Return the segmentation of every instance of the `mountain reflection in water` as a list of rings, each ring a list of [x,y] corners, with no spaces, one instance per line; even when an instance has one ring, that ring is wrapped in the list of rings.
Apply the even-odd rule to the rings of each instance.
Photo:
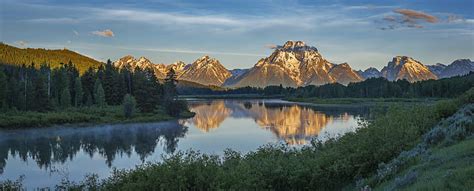
[[[222,155],[225,149],[229,148],[243,153],[256,150],[263,145],[282,142],[292,145],[300,145],[307,144],[311,139],[316,138],[324,141],[326,137],[332,137],[353,131],[358,127],[357,120],[368,118],[368,107],[313,107],[304,106],[279,100],[199,100],[189,101],[191,110],[197,113],[194,118],[153,123],[102,125],[92,125],[88,127],[77,127],[73,126],[25,129],[0,130],[0,180],[15,179],[25,174],[24,185],[30,188],[50,186],[58,184],[65,176],[72,181],[78,181],[83,180],[85,175],[92,173],[97,174],[101,179],[110,175],[111,168],[128,169],[147,162],[154,162],[163,160],[161,156],[191,149],[202,153]]]
[[[325,113],[323,108],[318,108],[318,111],[310,107],[288,102],[274,101],[262,101],[216,100],[209,101],[199,101],[195,103],[190,102],[190,109],[197,114],[192,119],[184,120],[205,132],[218,128],[225,119],[229,117],[234,118],[252,118],[259,127],[270,130],[276,136],[291,145],[296,145],[307,144],[307,141],[317,136],[328,124],[333,123],[334,120],[347,121],[354,115],[361,116],[368,113],[368,108],[359,107],[355,108],[343,108],[339,109],[331,108]]]

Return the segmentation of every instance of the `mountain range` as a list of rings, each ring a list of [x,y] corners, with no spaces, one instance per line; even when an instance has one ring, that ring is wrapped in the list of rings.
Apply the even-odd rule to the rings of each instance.
[[[391,81],[403,79],[413,82],[424,80],[446,78],[467,74],[474,69],[474,62],[469,59],[458,59],[449,64],[424,65],[419,61],[407,56],[396,56],[381,70],[371,67],[365,70],[354,71],[348,63],[332,63],[323,57],[316,47],[310,46],[301,41],[288,41],[282,45],[275,47],[273,53],[267,57],[259,60],[253,67],[246,69],[238,69],[228,70],[216,59],[206,55],[199,58],[190,64],[180,61],[170,64],[156,64],[144,57],[135,58],[129,55],[122,57],[113,63],[116,68],[130,67],[133,71],[137,67],[143,69],[151,69],[159,79],[163,79],[171,68],[175,71],[178,79],[186,84],[220,87],[242,87],[246,86],[261,87],[272,85],[294,86],[321,85],[329,83],[339,83],[345,85],[371,78],[383,77]],[[73,62],[82,74],[88,67],[97,68],[104,63],[67,49],[57,50],[37,49],[29,48],[23,49],[0,43],[0,63],[18,65],[29,65],[34,62],[38,66],[42,63],[49,63],[51,67],[58,67],[62,63]]]
[[[205,85],[219,86],[224,87],[243,87],[247,86],[258,87],[265,87],[271,85],[280,85],[293,87],[311,85],[321,85],[329,83],[338,83],[346,85],[352,82],[358,82],[370,78],[374,78],[383,77],[391,81],[404,79],[413,82],[424,80],[446,78],[459,75],[464,75],[474,70],[474,62],[468,59],[459,59],[448,65],[441,64],[431,65],[425,65],[418,61],[410,57],[404,56],[396,56],[380,71],[374,67],[369,68],[364,71],[354,71],[348,63],[334,64],[323,58],[316,47],[310,46],[301,41],[287,41],[284,45],[276,46],[273,53],[268,57],[260,59],[252,68],[228,70],[216,59],[206,55],[187,65],[180,61],[169,65],[161,64],[154,64],[142,57],[137,60],[130,56],[126,56],[116,61],[115,66],[119,67],[127,66],[144,68],[148,67],[153,69],[158,78],[164,78],[169,68],[173,68],[176,72],[179,80],[194,82]]]

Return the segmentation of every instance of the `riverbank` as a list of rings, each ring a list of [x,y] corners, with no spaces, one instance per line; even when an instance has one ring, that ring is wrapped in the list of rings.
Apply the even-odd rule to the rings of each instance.
[[[282,95],[270,95],[272,96],[257,94],[224,94],[220,95],[182,95],[178,96],[180,100],[181,99],[273,99],[284,98],[284,96]]]
[[[434,103],[441,100],[447,100],[444,98],[284,98],[284,100],[293,102],[306,103],[320,105],[343,105],[358,104],[358,105],[362,104],[369,105],[382,104],[405,103]]]
[[[456,151],[470,149],[469,144],[473,136],[472,119],[474,96],[474,89],[472,89],[457,99],[439,101],[435,104],[413,104],[401,107],[393,106],[383,113],[379,113],[375,119],[354,133],[348,133],[336,139],[330,139],[325,142],[314,141],[309,145],[298,149],[284,145],[267,145],[247,154],[227,150],[223,157],[204,154],[195,151],[179,152],[156,163],[148,163],[131,170],[115,170],[110,177],[102,180],[93,175],[78,183],[65,182],[59,187],[64,188],[111,190],[147,190],[158,189],[181,190],[232,190],[236,189],[253,190],[338,190],[350,188],[374,188],[385,189],[384,183],[391,188],[392,183],[402,185],[402,189],[412,185],[416,188],[428,188],[432,183],[430,178],[443,168],[448,167],[454,169],[453,176],[445,173],[440,182],[462,182],[454,185],[461,190],[469,189],[471,184],[469,181],[472,173],[459,158],[448,156]],[[418,160],[427,164],[425,170],[417,170],[417,174],[409,173],[412,165],[420,165],[416,160],[423,159],[423,153],[435,153],[426,160]],[[430,174],[430,166],[440,162],[447,165]],[[473,156],[459,152],[465,161],[472,161]],[[448,137],[455,138],[457,142],[444,142]],[[406,156],[415,156],[402,163],[396,162],[406,158]],[[425,147],[417,148],[424,142],[430,143]],[[452,145],[453,147],[440,147],[445,144]],[[2,185],[14,184],[12,182],[6,182]],[[384,169],[395,170],[385,173]],[[383,177],[376,180],[370,177]],[[444,188],[451,188],[448,183]],[[392,164],[398,168],[390,168]],[[444,130],[449,126],[451,130]]]
[[[94,124],[104,124],[125,123],[148,122],[156,122],[177,119],[169,115],[161,108],[157,109],[154,113],[137,113],[130,118],[124,117],[122,106],[107,106],[105,107],[92,107],[70,108],[58,111],[42,112],[34,112],[30,111],[26,112],[22,111],[12,111],[5,113],[0,113],[0,128],[16,128],[39,127],[46,127],[54,125],[59,125],[72,124],[82,126]],[[180,113],[180,118],[186,118],[193,117],[194,113],[188,111]]]

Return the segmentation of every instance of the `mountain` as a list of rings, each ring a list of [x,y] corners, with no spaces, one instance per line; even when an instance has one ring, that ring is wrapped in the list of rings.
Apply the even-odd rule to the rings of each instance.
[[[429,65],[427,66],[431,72],[432,72],[439,77],[439,76],[441,73],[446,67],[446,65],[439,63],[438,63],[434,65]]]
[[[459,59],[457,60],[456,60],[452,63],[444,68],[440,73],[438,76],[440,77],[438,78],[447,78],[455,76],[465,75],[472,71],[474,71],[474,62],[469,59]]]
[[[223,85],[224,86],[231,86],[238,82],[242,77],[243,75],[247,73],[250,69],[234,69],[229,71],[231,74],[232,75],[228,78],[226,80]]]
[[[352,81],[359,81],[363,79],[359,74],[351,69],[348,64],[335,65],[326,60],[321,56],[316,48],[311,46],[307,46],[303,41],[288,41],[282,46],[277,46],[274,51],[269,57],[259,60],[250,70],[238,77],[231,83],[226,83],[226,85],[236,87],[250,86],[259,87],[264,87],[270,85],[279,85],[295,87],[295,86],[316,85],[320,85],[329,83],[340,82],[346,84]],[[333,67],[335,67],[332,72],[330,72]]]
[[[225,81],[228,78],[233,75],[216,59],[212,58],[208,56],[204,56],[198,59],[191,64],[187,65],[184,62],[180,61],[167,65],[163,64],[154,64],[149,60],[144,57],[140,57],[139,59],[136,59],[132,56],[128,55],[121,58],[114,62],[114,66],[118,68],[129,67],[133,70],[133,69],[137,67],[141,69],[152,69],[157,77],[158,78],[163,80],[166,76],[167,72],[172,68],[175,72],[178,80],[180,80],[197,83],[205,85],[221,86]]]
[[[150,69],[154,71],[156,77],[160,79],[164,79],[165,78],[168,71],[172,68],[174,69],[177,76],[181,75],[186,65],[183,61],[178,61],[169,65],[161,64],[155,64],[153,63],[148,59],[144,57],[140,57],[139,59],[135,59],[132,55],[128,55],[121,58],[114,62],[114,66],[120,69],[125,67],[129,67],[132,71],[137,67],[143,70],[146,69]]]
[[[363,71],[361,70],[357,71],[359,75],[363,77],[365,79],[373,78],[377,78],[382,76],[381,72],[375,68],[371,67]]]
[[[350,83],[351,82],[359,82],[364,80],[362,76],[361,76],[348,65],[350,64],[345,63],[341,63],[343,64],[334,65],[330,70],[328,74],[334,79],[336,80],[336,82],[341,84],[346,85]]]
[[[100,62],[91,58],[67,49],[55,50],[44,49],[28,48],[25,49],[19,48],[2,43],[0,43],[0,63],[15,65],[24,65],[28,66],[35,62],[35,67],[39,67],[41,64],[45,63],[49,64],[53,69],[61,66],[60,62],[66,64],[70,61],[74,64],[81,74],[90,68],[97,68],[103,64]]]
[[[182,61],[178,61],[176,62],[171,64],[167,66],[166,67],[167,71],[171,69],[173,69],[178,77],[179,76],[184,72],[184,71],[187,65]]]
[[[200,58],[193,62],[190,66],[186,67],[186,68],[178,78],[179,80],[183,80],[196,82],[201,84],[208,85],[221,86],[225,81],[228,78],[232,75],[217,59],[211,58],[207,55]]]
[[[387,66],[384,67],[381,72],[383,77],[391,81],[397,81],[395,80],[405,79],[411,82],[432,79],[437,79],[437,77],[434,73],[430,71],[428,67],[424,65],[420,62],[410,57],[404,56],[396,56],[389,62]]]
[[[132,55],[127,55],[114,62],[114,66],[120,69],[127,67],[131,69],[132,71],[138,68],[142,70],[149,69],[153,70],[156,77],[160,79],[161,79],[165,78],[167,71],[168,71],[166,65],[162,64],[155,64],[153,63],[148,59],[144,57],[140,57],[139,59],[135,59]]]

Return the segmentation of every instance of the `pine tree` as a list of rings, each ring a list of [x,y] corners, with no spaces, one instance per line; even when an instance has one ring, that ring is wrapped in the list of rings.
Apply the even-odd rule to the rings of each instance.
[[[124,116],[127,118],[128,118],[132,117],[136,109],[136,101],[134,97],[129,94],[126,94],[124,97],[122,105],[123,105]]]
[[[9,106],[9,108],[18,109],[22,108],[22,102],[20,90],[20,86],[17,79],[18,78],[12,77],[11,76],[8,82],[8,86],[7,99],[7,103]]]
[[[97,80],[94,86],[95,86],[95,88],[94,99],[97,106],[102,107],[106,106],[105,93],[101,83],[99,79],[97,79]]]
[[[118,105],[122,101],[123,95],[120,95],[119,85],[118,78],[118,73],[117,69],[113,66],[111,61],[109,60],[108,60],[104,70],[103,76],[101,79],[105,93],[107,103],[113,105]]]
[[[81,79],[78,77],[77,76],[74,85],[74,94],[75,92],[74,99],[74,106],[77,107],[81,106],[83,102],[84,93],[83,92]]]
[[[8,90],[7,77],[4,72],[2,67],[1,69],[0,67],[0,107],[2,108],[6,108],[7,106],[7,96]]]
[[[60,97],[60,104],[62,108],[67,108],[71,106],[71,97],[69,88],[66,88],[62,90]]]
[[[52,109],[52,106],[50,102],[50,98],[48,96],[48,90],[47,77],[45,74],[39,73],[34,82],[34,89],[35,87],[34,94],[34,99],[35,101],[33,102],[34,110],[39,111],[46,111]]]
[[[176,96],[176,75],[174,69],[171,68],[168,72],[165,79],[164,90],[165,101],[169,101],[173,100]]]

